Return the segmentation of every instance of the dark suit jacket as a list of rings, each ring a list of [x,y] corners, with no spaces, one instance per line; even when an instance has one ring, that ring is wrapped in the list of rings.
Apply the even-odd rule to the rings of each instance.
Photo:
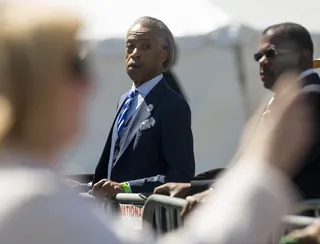
[[[166,182],[189,182],[194,177],[195,165],[193,146],[193,137],[191,129],[191,112],[189,106],[186,101],[169,87],[163,78],[151,91],[146,97],[144,101],[132,117],[128,126],[128,133],[124,133],[124,144],[118,155],[115,166],[112,168],[111,179],[116,182],[122,182],[126,181],[130,184],[132,192],[147,193],[152,193],[154,188]],[[120,100],[117,115],[114,121],[106,143],[101,157],[96,169],[93,183],[97,182],[102,179],[107,178],[108,174],[108,168],[113,129],[118,115],[122,107],[127,94],[124,94]],[[143,130],[140,127],[141,123],[152,117],[156,122],[151,128]],[[150,104],[154,105],[152,111],[147,109]]]
[[[313,122],[315,126],[314,134],[313,143],[307,155],[304,160],[304,163],[298,173],[293,177],[293,181],[296,186],[302,195],[303,199],[320,198],[320,77],[315,73],[308,76],[304,79],[302,92],[300,97],[304,105],[312,109],[312,116]]]
[[[293,182],[300,193],[303,199],[320,198],[320,80],[318,75],[314,73],[315,74],[308,75],[304,80],[302,84],[303,88],[300,96],[300,100],[303,104],[305,106],[312,109],[313,118],[312,118],[315,125],[315,129],[314,133],[313,144],[304,160],[303,159],[304,163],[301,168],[293,178]],[[210,170],[201,174],[196,176],[194,180],[191,183],[192,189],[192,193],[195,194],[208,189],[214,183],[214,179],[218,176],[222,169],[217,169],[213,170]]]
[[[218,169],[213,169],[199,174],[195,176],[193,180],[191,182],[191,191],[190,195],[193,195],[204,191],[210,188],[214,183],[218,176],[222,173],[224,169],[222,168],[216,168]]]

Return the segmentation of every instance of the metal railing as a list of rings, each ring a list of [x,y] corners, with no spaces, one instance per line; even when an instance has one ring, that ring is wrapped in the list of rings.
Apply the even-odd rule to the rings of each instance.
[[[305,227],[311,224],[315,221],[315,218],[302,216],[294,215],[287,215],[282,218],[282,222],[283,224],[280,228],[276,229],[274,229],[271,236],[270,243],[274,244],[278,244],[280,239],[284,236],[289,233],[293,230],[296,229],[300,229]]]
[[[134,194],[120,193],[110,202],[115,206],[117,206],[119,211],[119,205],[125,204],[143,207],[142,220],[153,226],[157,234],[160,234],[171,231],[182,226],[184,221],[180,215],[182,208],[186,205],[186,200],[162,195],[152,195]],[[279,234],[281,236],[291,230],[297,228],[303,228],[315,222],[316,218],[314,217],[308,217],[296,215],[287,215],[289,216],[284,216],[282,220],[285,226],[283,231],[277,232],[275,240],[278,240]],[[313,199],[301,203],[298,209],[301,212],[309,210],[315,211],[315,216],[319,216],[320,206],[320,199]],[[80,196],[86,199],[97,202],[95,198],[87,194],[80,194]],[[99,202],[103,208],[107,208],[106,200],[105,202]]]
[[[320,215],[320,199],[309,199],[311,200],[306,200],[302,202],[301,203],[298,209],[299,212],[309,211],[310,210],[314,211],[314,215],[315,217],[319,217]]]
[[[294,215],[283,216],[283,222],[286,224],[291,226],[292,227],[299,227],[297,228],[305,227],[309,225],[314,223],[316,219],[317,218],[311,217],[309,217]]]
[[[151,195],[146,201],[144,209],[143,220],[154,226],[158,234],[163,232],[163,228],[167,232],[171,231],[182,226],[183,224],[183,220],[180,215],[181,209],[186,205],[186,200],[182,199],[159,195]],[[283,217],[283,222],[286,226],[287,231],[291,229],[298,228],[302,228],[307,226],[315,222],[316,218],[312,217],[308,217],[296,215],[289,215]],[[307,210],[320,210],[320,200],[310,200],[308,201],[302,202],[301,206],[299,209],[304,211]]]
[[[125,204],[131,204],[140,205],[144,205],[147,199],[150,194],[144,194],[126,193],[118,193],[115,198],[111,200],[118,202],[116,203]]]
[[[93,209],[98,209],[99,213],[103,213],[107,216],[111,216],[120,217],[124,221],[129,221],[131,226],[138,229],[142,228],[142,221],[143,211],[144,205],[148,195],[138,194],[134,194],[122,193],[118,194],[112,199],[108,199],[99,200],[92,196],[87,193],[80,193],[79,196],[85,200],[90,203]]]
[[[115,198],[104,201],[100,201],[95,198],[87,193],[80,193],[79,196],[89,202],[102,209],[107,212],[112,206],[115,211],[121,212],[121,204],[143,207],[142,220],[152,225],[158,234],[171,231],[181,226],[183,221],[180,215],[181,210],[186,203],[186,200],[183,199],[170,197],[162,195],[135,194],[133,193],[123,193],[117,194]]]
[[[283,222],[290,228],[298,228],[305,227],[313,223],[316,219],[316,218],[320,216],[320,199],[313,199],[309,200],[306,200],[301,202],[298,207],[296,212],[298,213],[302,213],[308,211],[314,211],[314,217],[310,217],[298,215],[292,215],[284,216],[283,218]]]
[[[282,222],[284,223],[283,229],[281,230],[275,230],[273,234],[273,243],[278,244],[278,242],[279,238],[293,231],[291,230],[304,228],[312,224],[316,221],[317,217],[309,217],[298,215],[287,215],[282,218]],[[314,211],[314,216],[318,216],[318,212],[320,208],[320,201],[316,199],[312,199],[314,200],[309,200],[301,202],[298,207],[296,212],[298,213],[302,213],[306,211],[310,211],[310,210]]]
[[[119,193],[114,198],[104,201],[100,202],[101,203],[110,202],[114,202],[124,204],[131,204],[144,205],[145,202],[149,195],[130,193]],[[96,198],[92,196],[87,193],[79,193],[78,195],[82,198],[86,199],[87,200],[91,200],[97,202],[98,202]]]
[[[99,208],[105,211],[109,211],[111,209],[118,212],[120,211],[120,206],[121,204],[132,205],[136,206],[143,207],[148,196],[148,195],[128,193],[123,193],[117,194],[114,198],[110,199],[100,200],[92,196],[87,193],[79,193],[78,196]]]
[[[283,217],[283,221],[287,226],[288,229],[301,228],[302,228],[314,223],[316,219],[320,216],[320,199],[309,199],[311,200],[306,200],[301,202],[298,207],[296,212],[298,213],[302,213],[308,211],[313,211],[314,216],[312,217],[303,216],[299,215],[293,215],[285,216]]]
[[[180,215],[181,210],[186,205],[186,200],[183,199],[170,197],[162,195],[155,195],[150,196],[147,200],[144,207],[143,218],[144,221],[147,222],[155,228],[157,234],[164,232],[169,232],[181,226],[183,221]]]

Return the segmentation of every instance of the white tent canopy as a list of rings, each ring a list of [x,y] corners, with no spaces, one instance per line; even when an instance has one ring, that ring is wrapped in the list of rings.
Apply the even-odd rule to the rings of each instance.
[[[85,28],[81,34],[80,38],[94,42],[98,45],[104,45],[104,48],[99,48],[99,55],[117,55],[123,52],[124,38],[127,31],[137,18],[144,16],[151,16],[160,19],[166,24],[177,39],[179,49],[192,49],[204,44],[204,42],[213,41],[223,44],[230,44],[247,38],[247,33],[242,32],[243,26],[232,22],[232,18],[227,14],[217,7],[209,0],[194,0],[190,1],[178,0],[164,0],[160,1],[152,0],[139,0],[134,2],[135,8],[132,9],[131,3],[126,0],[91,0],[89,5],[87,0],[34,0],[31,2],[38,1],[45,2],[51,4],[65,7],[77,13],[84,21]]]
[[[185,0],[164,0],[160,1],[152,0],[142,0],[131,2],[124,0],[91,0],[89,4],[87,0],[70,0],[66,1],[60,0],[45,0],[51,4],[65,6],[80,14],[80,16],[84,19],[88,29],[86,33],[89,39],[104,40],[118,38],[123,39],[128,29],[133,23],[137,19],[142,16],[151,16],[160,19],[165,22],[176,37],[195,36],[206,34],[230,21],[229,16],[211,3],[210,0],[184,1]]]
[[[214,5],[219,7],[230,15],[236,21],[253,27],[260,30],[265,28],[270,25],[282,22],[295,22],[304,26],[313,33],[320,33],[320,26],[318,16],[319,16],[320,2],[319,0],[306,0],[302,1],[296,0],[243,0],[239,1],[229,0],[210,0]]]

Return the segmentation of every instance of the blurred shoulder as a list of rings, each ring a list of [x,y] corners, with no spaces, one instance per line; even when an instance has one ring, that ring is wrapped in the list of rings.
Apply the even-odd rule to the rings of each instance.
[[[90,206],[77,197],[75,193],[61,183],[57,175],[49,170],[37,169],[7,169],[0,172],[0,184],[7,186],[0,189],[0,198],[7,203],[0,205],[0,243],[19,243],[12,240],[20,240],[24,243],[80,243],[102,243],[108,236],[117,243],[117,239],[110,231],[109,224],[100,219],[90,210]],[[75,235],[69,235],[66,233],[78,233]],[[17,237],[13,238],[14,234]]]
[[[0,206],[0,209],[5,212],[9,212],[14,209],[24,205],[32,199],[38,196],[46,196],[48,197],[54,195],[55,192],[58,192],[61,187],[58,183],[57,177],[54,173],[49,170],[45,169],[37,169],[25,167],[5,167],[1,169],[0,176],[0,183],[2,186],[0,189],[0,198],[4,200],[7,204]]]

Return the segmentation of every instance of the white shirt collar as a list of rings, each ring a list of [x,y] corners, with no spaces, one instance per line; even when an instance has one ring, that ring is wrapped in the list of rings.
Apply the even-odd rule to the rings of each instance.
[[[299,79],[302,79],[314,73],[315,72],[314,69],[309,69],[304,71],[300,74]]]
[[[136,89],[139,93],[140,94],[144,97],[146,97],[151,90],[162,80],[163,76],[162,74],[161,74],[144,83],[136,88],[133,84],[132,89]]]

